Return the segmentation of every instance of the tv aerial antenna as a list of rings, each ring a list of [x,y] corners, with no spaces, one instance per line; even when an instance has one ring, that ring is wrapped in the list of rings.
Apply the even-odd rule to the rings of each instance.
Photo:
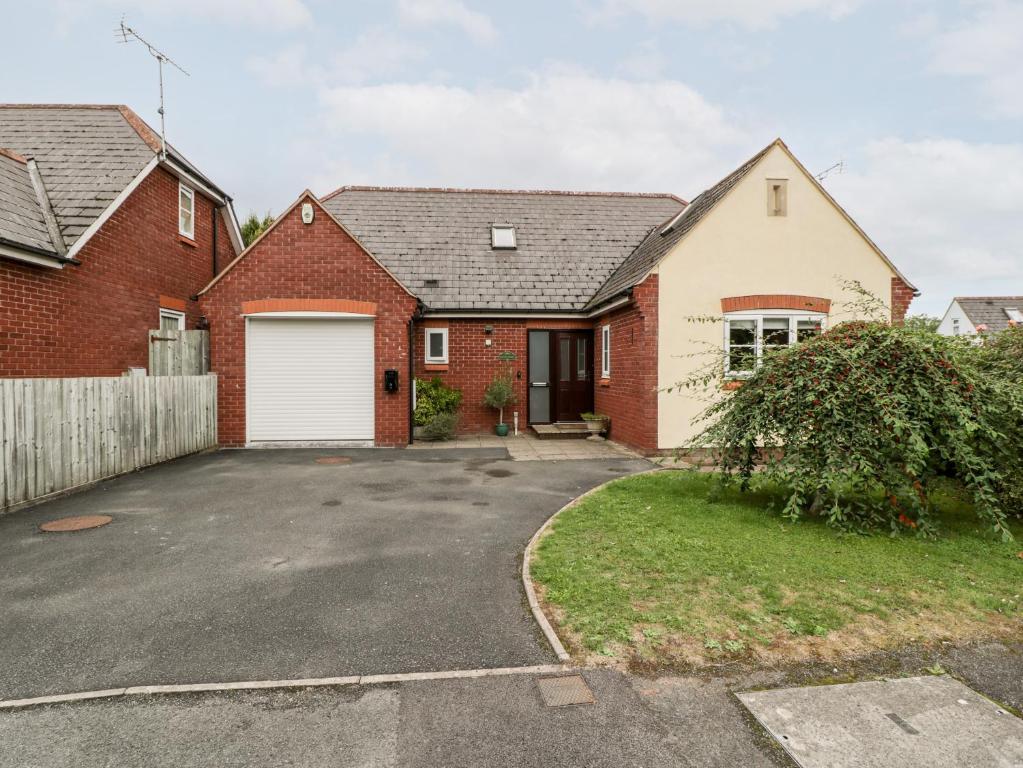
[[[823,181],[831,175],[839,175],[845,172],[845,164],[844,160],[841,160],[817,174],[815,178],[819,181]]]
[[[159,91],[160,105],[158,111],[160,117],[161,139],[161,159],[165,159],[167,155],[164,96],[164,82],[163,71],[165,63],[169,64],[186,76],[190,74],[167,55],[158,49],[144,38],[133,28],[125,24],[123,16],[118,27],[115,31],[119,42],[124,44],[136,41],[140,43],[147,49],[148,53],[157,60],[159,72]]]

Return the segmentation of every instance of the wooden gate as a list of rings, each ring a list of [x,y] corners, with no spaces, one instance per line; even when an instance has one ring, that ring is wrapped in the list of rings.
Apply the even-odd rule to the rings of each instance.
[[[209,372],[209,332],[204,330],[149,330],[149,376],[179,376],[204,375]]]

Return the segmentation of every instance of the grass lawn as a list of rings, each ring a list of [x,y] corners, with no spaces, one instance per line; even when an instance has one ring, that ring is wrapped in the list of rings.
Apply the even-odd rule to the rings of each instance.
[[[1015,542],[1005,543],[984,532],[966,505],[950,496],[942,499],[941,537],[927,540],[910,535],[843,535],[814,520],[792,523],[770,510],[771,494],[722,489],[713,474],[667,471],[618,481],[562,513],[540,543],[531,567],[543,601],[577,655],[669,665],[699,665],[710,661],[743,657],[761,661],[842,657],[907,643],[1023,633],[1023,525],[1014,525]]]

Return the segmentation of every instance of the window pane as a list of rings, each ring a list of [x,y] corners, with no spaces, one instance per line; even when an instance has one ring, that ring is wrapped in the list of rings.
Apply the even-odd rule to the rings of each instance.
[[[789,341],[789,318],[765,318],[762,322],[763,334],[763,344],[774,346],[788,345]]]
[[[803,341],[807,339],[820,334],[822,329],[820,320],[800,320],[797,324],[797,341]]]
[[[571,375],[570,338],[561,337],[559,340],[560,349],[559,350],[560,359],[559,372],[559,380],[564,382],[571,381]]]
[[[754,345],[755,339],[756,321],[752,320],[733,320],[729,322],[729,341],[730,345]]]
[[[577,378],[584,381],[587,377],[587,367],[586,363],[587,351],[587,341],[584,337],[577,340]]]
[[[731,347],[729,354],[728,368],[730,372],[734,373],[749,372],[753,372],[755,355],[753,347]]]
[[[160,319],[160,331],[173,330],[178,330],[180,326],[178,317],[164,314],[161,314]]]
[[[429,357],[433,359],[443,359],[444,355],[444,340],[443,333],[433,332],[429,334]]]

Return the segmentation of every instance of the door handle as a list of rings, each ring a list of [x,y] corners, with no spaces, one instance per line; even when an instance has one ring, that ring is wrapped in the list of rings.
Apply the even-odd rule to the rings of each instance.
[[[534,387],[547,387],[549,386],[548,382],[531,382],[531,386]]]

